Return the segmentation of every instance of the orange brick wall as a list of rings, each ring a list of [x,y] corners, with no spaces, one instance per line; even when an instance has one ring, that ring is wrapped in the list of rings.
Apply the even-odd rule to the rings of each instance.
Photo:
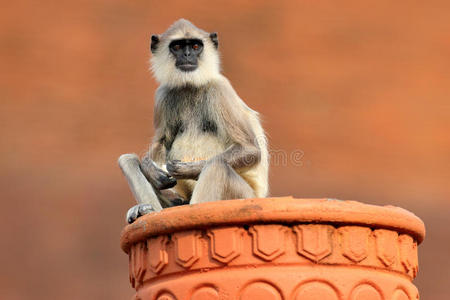
[[[1,255],[0,287],[3,299],[128,299],[133,294],[128,282],[127,258],[120,250],[118,242],[126,211],[134,202],[116,164],[117,157],[124,152],[144,153],[152,134],[152,100],[156,85],[148,70],[150,33],[159,33],[180,16],[187,18],[206,30],[218,31],[224,72],[244,100],[262,114],[272,150],[277,155],[271,170],[271,195],[293,195],[297,197],[328,197],[359,200],[367,203],[400,205],[417,213],[428,225],[428,236],[420,251],[420,271],[416,282],[424,299],[447,299],[448,276],[442,274],[450,268],[450,262],[435,259],[450,251],[448,220],[450,188],[450,101],[450,6],[448,1],[348,1],[344,3],[333,1],[197,1],[193,4],[185,1],[10,1],[2,3],[0,11],[0,187],[2,194],[0,217],[4,242]],[[288,159],[280,159],[279,152]]]

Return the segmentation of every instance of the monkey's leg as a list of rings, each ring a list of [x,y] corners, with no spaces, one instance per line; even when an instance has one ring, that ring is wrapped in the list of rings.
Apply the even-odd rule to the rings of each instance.
[[[130,209],[127,214],[127,221],[130,223],[134,221],[139,216],[152,211],[158,211],[162,210],[162,207],[158,197],[153,188],[140,169],[140,161],[137,155],[133,154],[124,154],[119,157],[118,162],[121,169],[128,182],[131,190],[138,204]]]
[[[119,159],[119,165],[123,172],[126,178],[138,204],[129,209],[127,213],[127,222],[132,223],[139,217],[153,211],[158,211],[163,208],[185,204],[186,200],[173,190],[168,188],[176,185],[176,180],[168,175],[167,173],[157,167],[155,163],[147,156],[140,163],[138,156],[134,154],[124,154]]]
[[[190,204],[222,200],[251,198],[255,196],[253,189],[250,186],[240,175],[221,158],[216,158],[207,163],[201,172],[193,192],[191,199]]]

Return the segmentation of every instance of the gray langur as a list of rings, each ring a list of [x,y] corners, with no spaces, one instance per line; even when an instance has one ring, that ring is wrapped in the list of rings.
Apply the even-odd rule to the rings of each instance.
[[[160,83],[155,96],[154,121],[155,132],[149,151],[141,160],[134,154],[124,154],[119,159],[119,164],[138,203],[127,212],[127,220],[130,224],[141,215],[167,207],[189,203],[193,204],[211,201],[242,198],[265,197],[268,192],[268,154],[266,138],[257,113],[246,105],[237,94],[229,82],[220,72],[220,65],[217,34],[205,32],[186,20],[180,18],[164,34],[151,36],[151,68],[156,79]]]

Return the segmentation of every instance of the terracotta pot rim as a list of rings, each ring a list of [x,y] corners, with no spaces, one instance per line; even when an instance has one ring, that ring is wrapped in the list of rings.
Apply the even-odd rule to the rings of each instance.
[[[355,201],[344,201],[333,199],[296,199],[292,197],[281,197],[279,198],[264,198],[229,200],[168,208],[160,212],[152,213],[139,218],[136,222],[125,227],[121,236],[121,248],[128,254],[131,245],[148,237],[182,231],[223,226],[277,223],[288,224],[308,223],[362,225],[377,229],[381,228],[394,230],[400,233],[408,233],[421,244],[425,236],[425,227],[423,222],[412,213],[399,207],[391,206],[380,206],[365,204]]]

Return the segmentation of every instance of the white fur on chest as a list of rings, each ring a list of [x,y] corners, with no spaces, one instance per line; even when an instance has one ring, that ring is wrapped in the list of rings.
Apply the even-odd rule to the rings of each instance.
[[[167,160],[180,160],[185,162],[203,160],[207,160],[212,157],[223,152],[225,150],[225,146],[219,137],[215,135],[211,134],[199,134],[185,133],[176,137],[168,154]]]

